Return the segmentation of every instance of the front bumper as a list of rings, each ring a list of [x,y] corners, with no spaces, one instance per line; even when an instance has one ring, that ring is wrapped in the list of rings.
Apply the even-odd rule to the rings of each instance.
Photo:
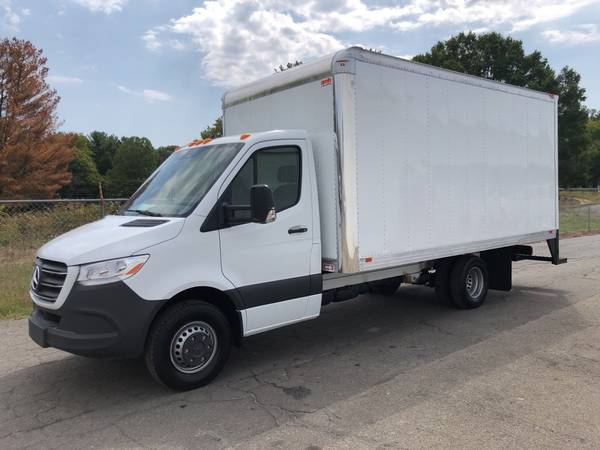
[[[29,334],[32,340],[42,347],[53,347],[72,353],[86,356],[135,358],[143,353],[147,333],[152,321],[165,301],[149,301],[141,298],[123,282],[116,282],[104,285],[86,286],[75,283],[63,305],[58,310],[49,310],[34,304],[33,311],[29,319]]]

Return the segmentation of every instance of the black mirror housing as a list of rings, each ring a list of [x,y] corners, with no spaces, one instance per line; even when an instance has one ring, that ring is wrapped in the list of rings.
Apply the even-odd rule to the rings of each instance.
[[[268,185],[261,184],[263,185],[254,185],[251,187],[250,206],[252,221],[259,223],[267,223],[275,221],[276,215],[275,206],[272,191]]]

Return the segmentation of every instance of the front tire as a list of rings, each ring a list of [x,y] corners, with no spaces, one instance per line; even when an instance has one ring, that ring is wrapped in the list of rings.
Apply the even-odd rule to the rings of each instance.
[[[208,302],[196,300],[187,300],[166,309],[156,320],[150,330],[146,345],[145,356],[146,365],[154,379],[172,389],[182,391],[198,388],[207,384],[216,377],[227,361],[232,341],[231,327],[225,315],[216,307]]]
[[[453,266],[451,271],[450,284],[452,301],[455,306],[461,309],[471,309],[479,307],[484,303],[488,290],[488,272],[486,263],[480,257],[469,255],[464,255],[457,259]]]

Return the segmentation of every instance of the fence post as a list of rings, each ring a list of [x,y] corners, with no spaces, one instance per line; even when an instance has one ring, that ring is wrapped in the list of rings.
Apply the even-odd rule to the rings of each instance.
[[[98,184],[99,191],[99,195],[101,211],[101,218],[104,218],[105,216],[105,205],[104,200],[102,187],[102,183],[100,181]]]
[[[587,231],[590,232],[591,232],[591,205],[588,205],[587,223]]]

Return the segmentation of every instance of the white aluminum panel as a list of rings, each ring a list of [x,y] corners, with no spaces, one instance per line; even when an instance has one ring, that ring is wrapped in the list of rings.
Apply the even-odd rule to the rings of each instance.
[[[315,78],[328,75],[331,71],[332,61],[336,53],[333,53],[304,64],[303,64],[281,72],[275,73],[227,92],[223,95],[223,108],[225,109],[235,104],[257,98],[261,96],[268,95],[288,87],[294,86]]]
[[[504,90],[450,80],[395,68],[357,61],[353,84],[355,104],[354,114],[356,169],[354,180],[344,171],[344,182],[352,182],[358,194],[355,216],[345,217],[346,221],[358,220],[359,270],[410,263],[424,257],[428,259],[456,254],[452,248],[477,250],[477,243],[500,246],[522,241],[528,236],[543,237],[556,228],[555,132],[554,128],[555,100],[549,95],[522,95],[522,90]],[[374,258],[370,264],[365,258]]]
[[[332,73],[335,79],[335,128],[340,146],[338,158],[339,178],[328,152],[323,153],[323,144],[314,141],[319,186],[323,257],[330,258],[335,252],[343,273],[354,273],[364,266],[359,257],[378,257],[383,268],[420,255],[446,256],[451,249],[466,249],[478,245],[509,245],[531,235],[531,230],[550,230],[558,227],[556,98],[548,94],[405,60],[352,47],[302,67],[266,78],[228,93],[224,98],[225,131],[229,134],[255,129],[288,128],[306,128],[311,135],[334,132],[328,121],[324,129],[304,125],[324,116],[318,111],[323,105],[302,86],[317,86],[316,78],[321,73]],[[548,182],[551,169],[555,182]],[[236,111],[245,102],[249,107]]]
[[[333,84],[321,85],[320,80],[307,83],[269,95],[259,97],[253,100],[226,107],[224,111],[224,123],[226,132],[230,135],[279,129],[302,129],[308,131],[312,144],[317,176],[317,185],[319,196],[319,209],[321,225],[322,258],[338,260],[338,179],[337,158],[335,147],[333,100]]]
[[[333,54],[332,67],[334,73],[346,72],[348,67],[351,67],[350,72],[354,73],[353,67],[357,61],[389,68],[396,69],[426,76],[430,78],[435,78],[447,81],[455,82],[497,91],[515,94],[543,100],[547,100],[548,94],[530,89],[512,85],[497,81],[437,67],[426,64],[400,58],[371,51],[358,47],[350,47]],[[339,70],[339,62],[346,62],[345,69]]]

